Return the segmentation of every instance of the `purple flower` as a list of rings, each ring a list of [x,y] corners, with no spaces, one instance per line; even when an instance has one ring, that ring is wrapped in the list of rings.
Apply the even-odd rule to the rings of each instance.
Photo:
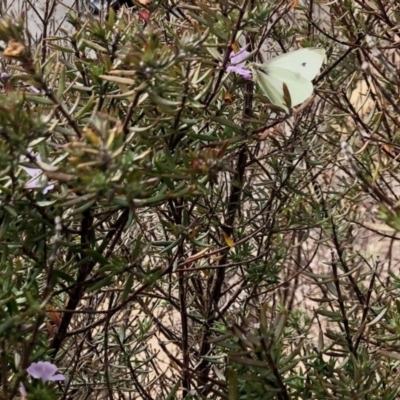
[[[244,78],[247,79],[251,79],[252,77],[251,71],[244,68],[246,61],[242,61],[250,54],[249,52],[245,50],[241,50],[239,53],[235,54],[231,51],[230,59],[230,63],[227,67],[227,72],[233,72],[240,75]]]
[[[41,91],[35,87],[31,85],[27,88],[32,92],[35,93],[41,93]]]
[[[40,174],[42,174],[42,170],[34,168],[30,168],[22,166],[21,167],[33,178],[23,186],[27,189],[42,189],[42,193],[45,194],[47,193],[54,188],[54,185],[50,184],[51,185],[47,184],[47,178],[44,176]]]
[[[9,79],[9,75],[5,72],[2,72],[0,76],[1,79],[5,80]]]
[[[22,382],[20,382],[19,389],[19,391],[23,400],[25,400],[27,397],[27,392],[25,387]]]
[[[56,374],[58,369],[53,363],[40,361],[36,363],[32,363],[27,369],[28,374],[32,377],[36,379],[40,379],[44,382],[51,381],[61,381],[65,380],[65,376],[61,374]]]
[[[42,189],[42,193],[45,194],[54,188],[54,185],[50,184],[50,186],[47,182],[47,177],[43,175],[42,174],[42,170],[37,168],[32,168],[26,167],[21,165],[21,168],[25,170],[25,172],[33,178],[23,186],[27,189]],[[34,153],[29,150],[31,155],[36,158],[40,160],[40,158],[38,154]]]

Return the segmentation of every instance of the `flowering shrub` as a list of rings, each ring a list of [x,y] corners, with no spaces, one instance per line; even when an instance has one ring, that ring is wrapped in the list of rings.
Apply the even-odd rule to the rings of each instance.
[[[0,37],[2,44],[2,73],[0,77],[0,366],[1,398],[79,399],[83,398],[198,399],[311,399],[397,398],[400,388],[397,376],[399,315],[397,233],[399,228],[398,193],[398,19],[396,3],[368,2],[182,1],[175,3],[138,0],[133,10],[108,10],[97,18],[73,6],[65,16],[66,24],[54,30],[50,24],[56,9],[49,5],[35,12],[42,17],[43,35],[36,43],[26,32],[24,20],[2,14]],[[257,86],[247,63],[261,63],[281,53],[307,47],[323,48],[328,56],[313,83],[313,94],[302,104],[284,111]],[[276,90],[289,101],[288,86],[298,83],[295,67],[306,68],[308,60],[290,66]]]

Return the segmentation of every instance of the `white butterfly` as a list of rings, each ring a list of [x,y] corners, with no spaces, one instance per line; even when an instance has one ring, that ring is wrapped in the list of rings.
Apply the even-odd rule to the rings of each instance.
[[[258,64],[254,63],[249,65],[252,71],[253,77],[272,103],[288,112],[289,106],[295,106],[303,102],[312,95],[313,89],[312,81],[318,73],[325,59],[325,50],[318,48],[305,48],[299,50],[287,53],[271,59],[262,64]],[[284,95],[284,83],[290,95],[290,105]]]

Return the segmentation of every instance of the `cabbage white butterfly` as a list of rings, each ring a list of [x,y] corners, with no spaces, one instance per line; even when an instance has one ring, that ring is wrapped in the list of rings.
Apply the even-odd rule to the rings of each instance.
[[[325,58],[325,50],[318,48],[304,48],[275,57],[262,64],[250,64],[253,76],[271,103],[287,111],[290,106],[294,106],[303,102],[312,95],[313,89],[312,81],[318,73]],[[284,88],[284,83],[290,95],[291,105],[287,104]]]

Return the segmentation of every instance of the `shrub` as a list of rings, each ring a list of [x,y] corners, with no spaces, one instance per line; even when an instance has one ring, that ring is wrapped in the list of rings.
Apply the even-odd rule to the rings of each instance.
[[[340,1],[317,5],[313,2],[207,1],[156,2],[137,0],[134,10],[108,10],[98,18],[70,9],[63,27],[51,28],[57,4],[47,0],[42,16],[42,37],[35,42],[25,29],[26,19],[4,14],[0,24],[0,38],[4,43],[2,85],[0,104],[0,235],[1,239],[0,292],[1,399],[27,398],[256,399],[394,399],[398,397],[399,328],[397,231],[399,227],[398,180],[399,77],[398,72],[399,13],[396,3]],[[271,104],[254,80],[235,71],[302,47],[324,48],[328,58],[314,82],[314,95],[288,114]],[[245,49],[250,55],[235,66],[234,55]],[[283,90],[287,104],[291,103],[285,86]]]

